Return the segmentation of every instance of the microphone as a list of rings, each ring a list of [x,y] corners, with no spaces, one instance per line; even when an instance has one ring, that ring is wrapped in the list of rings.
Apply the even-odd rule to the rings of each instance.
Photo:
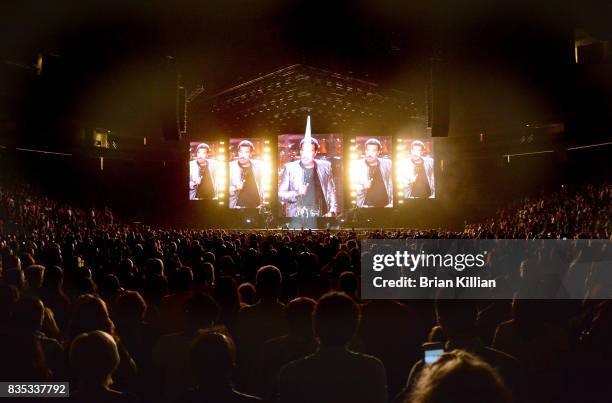
[[[375,176],[375,171],[373,170],[377,169],[377,166],[368,166],[368,181],[369,179],[370,183],[373,183]]]

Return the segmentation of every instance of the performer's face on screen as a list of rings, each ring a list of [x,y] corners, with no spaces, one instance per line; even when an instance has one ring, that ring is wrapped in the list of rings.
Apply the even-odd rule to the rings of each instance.
[[[208,155],[208,150],[205,148],[199,148],[197,151],[196,157],[198,161],[199,162],[203,162],[207,159]]]
[[[250,163],[251,155],[251,151],[252,153],[251,147],[247,146],[240,146],[238,150],[238,160],[240,164],[244,165],[248,165]]]
[[[379,151],[379,146],[375,144],[367,144],[365,148],[365,159],[368,164],[375,164],[379,155],[380,149]]]
[[[301,147],[300,152],[300,159],[303,165],[308,167],[309,166],[313,165],[314,161],[314,159],[317,153],[316,148],[317,147],[313,144],[307,145],[309,144],[304,143]]]
[[[423,147],[419,145],[413,145],[411,148],[411,156],[412,160],[417,161],[419,161],[422,157],[423,151]]]

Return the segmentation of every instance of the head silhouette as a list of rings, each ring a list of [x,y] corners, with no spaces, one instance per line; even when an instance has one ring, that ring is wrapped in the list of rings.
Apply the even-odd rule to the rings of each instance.
[[[313,315],[313,327],[315,334],[318,338],[321,345],[336,346],[344,346],[351,340],[357,328],[359,322],[360,314],[359,308],[353,300],[344,293],[336,292],[330,292],[319,299],[316,305]]]
[[[116,304],[114,313],[117,315],[117,319],[125,323],[138,324],[143,321],[147,306],[146,302],[139,292],[135,291],[127,291],[118,297]]]
[[[58,291],[60,290],[63,284],[64,274],[62,269],[58,266],[51,266],[45,269],[44,274],[42,286],[44,289]]]
[[[70,345],[69,357],[70,365],[73,373],[81,384],[93,386],[109,386],[112,381],[111,377],[113,373],[119,365],[120,359],[117,344],[111,335],[102,331],[96,330],[78,335]]]
[[[20,330],[31,331],[36,331],[41,329],[45,312],[43,303],[37,298],[25,296],[18,300],[13,306],[12,319],[13,327]]]
[[[73,340],[77,336],[82,333],[96,330],[100,330],[110,334],[114,334],[115,326],[111,319],[105,302],[100,298],[91,294],[83,294],[75,302],[72,317],[69,325],[68,334],[69,340]]]
[[[24,271],[26,281],[30,290],[39,290],[43,283],[43,279],[45,272],[45,267],[41,265],[29,265]]]
[[[463,335],[470,335],[475,332],[477,313],[477,306],[473,301],[465,300],[437,299],[435,305],[437,318],[438,322],[450,339]]]
[[[211,328],[218,321],[219,313],[219,307],[215,300],[210,295],[200,292],[195,293],[186,300],[184,306],[186,330],[191,331],[202,329]]]
[[[312,328],[312,316],[316,303],[313,299],[305,297],[300,297],[290,301],[285,308],[285,316],[289,325],[290,333],[294,336],[299,336],[312,339],[313,335]]]
[[[254,304],[256,300],[256,289],[251,283],[247,282],[242,284],[238,287],[238,291],[241,303],[244,303],[250,305]]]
[[[355,296],[357,289],[357,279],[354,273],[350,271],[345,271],[340,274],[338,281],[339,288],[349,296]]]
[[[3,278],[5,284],[15,286],[18,290],[23,291],[25,284],[25,278],[24,273],[21,269],[17,268],[9,268],[8,270],[4,270],[2,278]]]
[[[196,380],[200,384],[204,383],[211,386],[217,386],[231,381],[232,373],[235,366],[236,358],[236,347],[231,337],[219,331],[207,330],[200,330],[192,345],[190,358],[192,370]]]
[[[269,299],[275,299],[280,291],[282,280],[282,276],[280,271],[276,266],[268,265],[260,268],[256,274],[256,287],[258,296],[264,300]]]

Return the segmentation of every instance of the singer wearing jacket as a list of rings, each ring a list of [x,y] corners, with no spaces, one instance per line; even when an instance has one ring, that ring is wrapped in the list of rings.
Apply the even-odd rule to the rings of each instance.
[[[393,207],[392,160],[379,157],[382,147],[382,145],[378,139],[370,138],[365,143],[365,157],[357,162],[354,175],[356,176],[358,185],[357,192],[356,206],[360,208],[377,207]]]
[[[338,206],[335,185],[330,162],[315,158],[319,148],[319,142],[310,136],[310,144],[305,143],[306,138],[300,142],[300,159],[286,164],[279,186],[279,200],[285,208],[287,217],[329,217],[337,214]]]
[[[253,142],[247,140],[242,140],[238,146],[238,158],[230,163],[230,167],[229,172],[230,176],[229,181],[229,208],[256,208],[261,206],[263,202],[263,187],[262,183],[263,177],[263,164],[259,161],[251,158],[254,148]]]
[[[208,158],[210,147],[205,143],[200,143],[196,149],[196,159],[190,161],[189,166],[190,177],[189,182],[189,200],[211,200],[217,198],[217,188],[216,184],[217,180],[216,176],[217,172],[216,167],[216,160]]]
[[[411,155],[408,161],[407,178],[407,185],[404,194],[404,198],[435,198],[434,163],[433,159],[423,155],[425,149],[425,145],[422,141],[416,140],[411,143]]]

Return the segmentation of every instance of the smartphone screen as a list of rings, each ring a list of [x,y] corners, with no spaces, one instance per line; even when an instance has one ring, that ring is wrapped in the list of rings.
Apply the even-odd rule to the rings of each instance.
[[[430,365],[432,364],[439,359],[440,356],[444,353],[444,349],[439,348],[439,349],[424,350],[424,361],[426,365]]]

